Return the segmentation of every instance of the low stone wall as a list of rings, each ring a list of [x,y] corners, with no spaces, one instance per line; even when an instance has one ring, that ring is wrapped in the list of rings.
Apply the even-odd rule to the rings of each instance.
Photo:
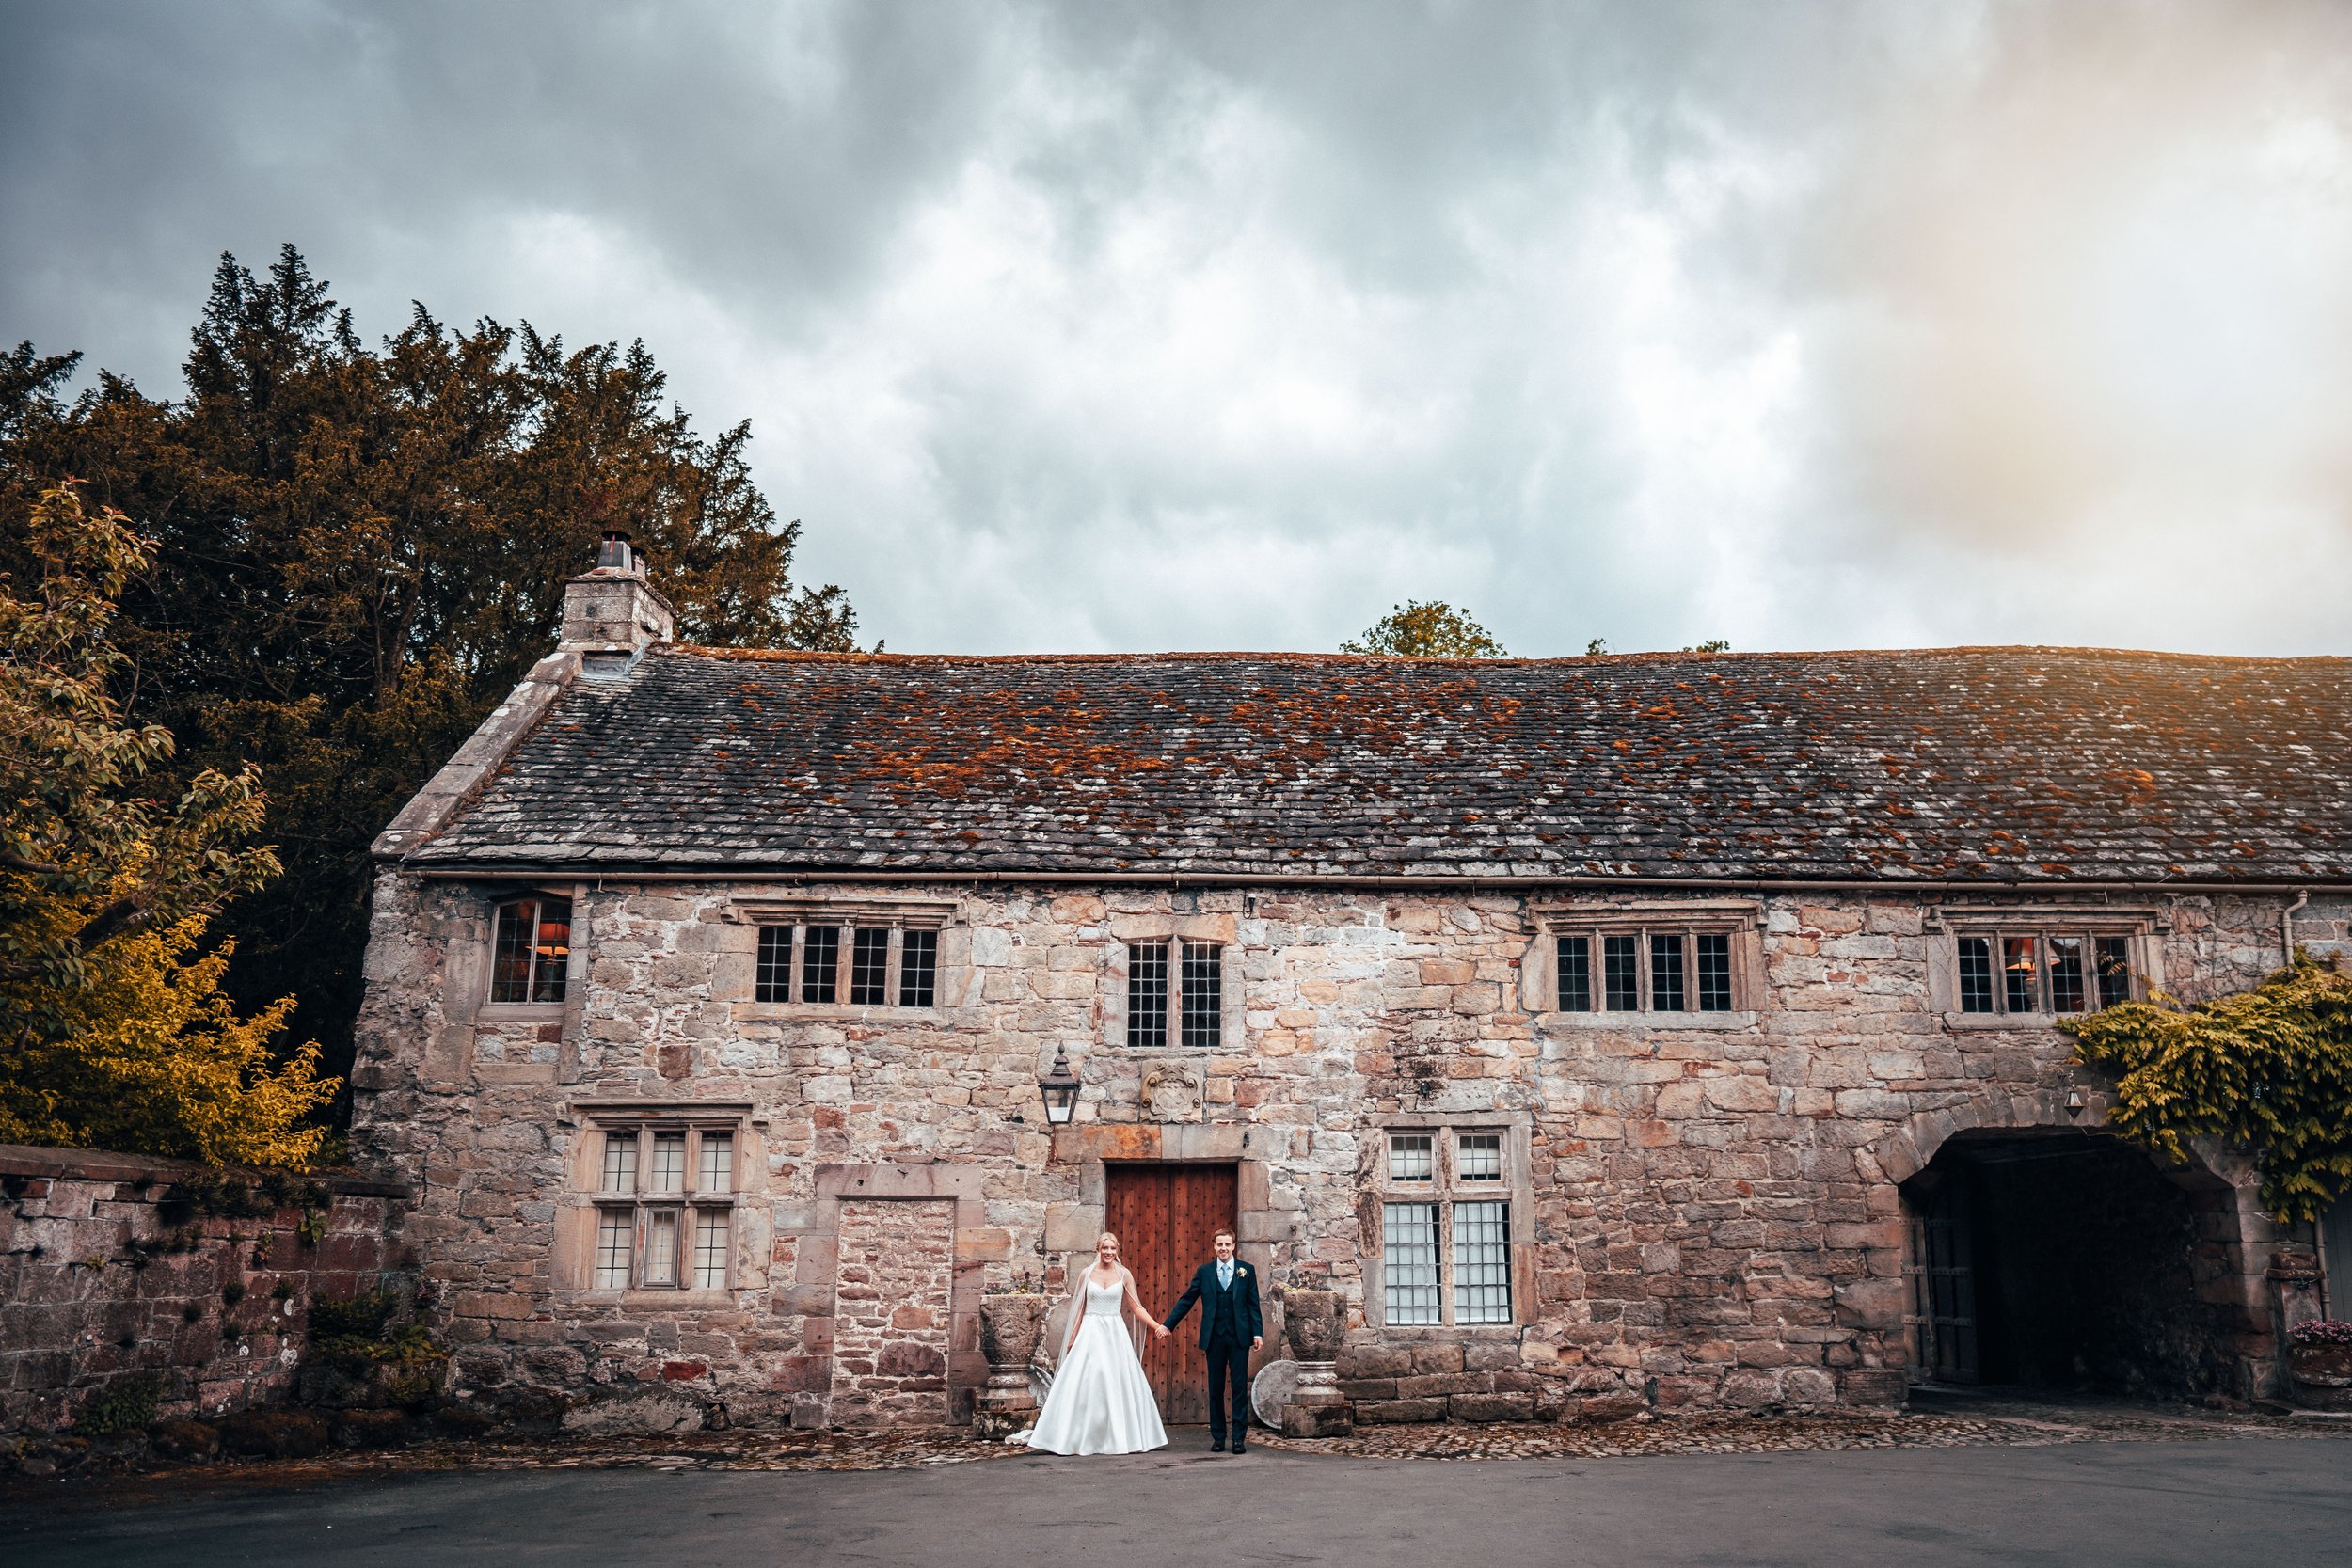
[[[221,1416],[282,1400],[294,1387],[312,1301],[348,1298],[411,1275],[414,1264],[393,1240],[406,1186],[342,1173],[307,1177],[214,1169],[181,1162],[73,1150],[0,1145],[0,1433],[69,1429],[121,1431],[173,1418]]]
[[[1357,1342],[1342,1348],[1337,1366],[1340,1391],[1353,1402],[1356,1421],[1373,1425],[1440,1421],[1539,1421],[1586,1423],[1615,1421],[1645,1411],[1675,1408],[1672,1391],[1639,1374],[1589,1366],[1530,1365],[1516,1336],[1466,1340],[1434,1338],[1408,1343]],[[1725,1380],[1724,1404],[1743,1411],[1807,1411],[1845,1405],[1900,1405],[1906,1397],[1906,1376],[1899,1370],[1846,1372],[1843,1385],[1820,1367],[1736,1371]]]

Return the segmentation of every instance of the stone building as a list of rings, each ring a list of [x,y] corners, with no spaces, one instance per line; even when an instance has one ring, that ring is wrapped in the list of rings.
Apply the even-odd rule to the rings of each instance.
[[[1361,1419],[1549,1418],[1599,1408],[1880,1404],[1927,1377],[2249,1395],[2276,1379],[2279,1263],[2311,1256],[2265,1219],[2247,1160],[2218,1147],[2169,1169],[2103,1134],[2104,1084],[2074,1066],[2061,1018],[2158,988],[2189,998],[2252,985],[2294,946],[2344,950],[2352,924],[2352,663],[2035,649],[1440,662],[1276,655],[986,658],[778,654],[676,646],[669,609],[619,542],[570,589],[561,642],[380,839],[354,1140],[419,1193],[408,1227],[471,1386],[691,1420],[696,1408],[846,1425],[962,1419],[982,1379],[976,1322],[983,1291],[1059,1275],[1110,1224],[1158,1306],[1226,1222],[1270,1283],[1326,1282],[1351,1304],[1344,1376]],[[1193,1415],[1199,1376],[1182,1335],[1150,1353],[1171,1416]],[[1049,1127],[1038,1085],[1060,1053],[1083,1083],[1073,1122]]]

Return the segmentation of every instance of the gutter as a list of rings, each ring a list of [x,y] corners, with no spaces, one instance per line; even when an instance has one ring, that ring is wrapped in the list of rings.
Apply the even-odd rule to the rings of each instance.
[[[557,863],[536,867],[400,864],[400,869],[428,880],[544,882],[552,879],[631,882],[654,884],[700,882],[900,883],[998,885],[1118,885],[1165,887],[1319,888],[1402,891],[1437,888],[1526,892],[1554,889],[1691,891],[1704,889],[1764,892],[1839,891],[2009,895],[2065,893],[2141,895],[2152,894],[2244,894],[2301,889],[2296,910],[2309,899],[2304,883],[2172,880],[2001,881],[1841,878],[1767,878],[1617,876],[1577,874],[1540,876],[1175,872],[938,871],[885,868],[808,870],[722,864],[700,870],[661,871]]]
[[[2310,896],[2309,888],[2299,889],[2295,900],[2281,911],[2280,922],[2284,958],[2283,967],[2293,967],[2296,951],[2293,932],[2294,915],[2308,904]]]

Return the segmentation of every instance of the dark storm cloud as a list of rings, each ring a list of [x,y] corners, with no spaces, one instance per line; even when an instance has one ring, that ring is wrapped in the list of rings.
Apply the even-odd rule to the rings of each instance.
[[[446,317],[525,317],[574,339],[644,336],[706,428],[752,416],[762,483],[808,531],[803,567],[849,586],[871,632],[902,648],[1329,646],[1407,594],[1465,601],[1518,651],[1661,646],[1724,634],[1742,646],[1987,640],[2086,641],[2273,651],[2335,647],[2352,562],[2343,483],[2352,133],[2343,12],[2320,6],[1224,6],[377,7],[15,7],[0,12],[0,333],[73,348],[167,391],[215,255],[299,244],[371,333],[394,328],[413,296]]]

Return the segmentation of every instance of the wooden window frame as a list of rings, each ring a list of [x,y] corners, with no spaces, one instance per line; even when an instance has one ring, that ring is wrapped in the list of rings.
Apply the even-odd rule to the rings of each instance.
[[[1550,993],[1540,1011],[1561,1016],[1617,1019],[1732,1020],[1759,1011],[1759,979],[1742,958],[1743,941],[1753,930],[1734,921],[1654,919],[1639,921],[1597,921],[1549,926],[1542,939],[1550,957],[1545,979]],[[1729,950],[1730,1006],[1722,1009],[1696,1006],[1701,995],[1699,937],[1722,936]],[[1635,962],[1633,1008],[1610,1007],[1607,948],[1610,938],[1631,939]],[[1563,942],[1581,940],[1586,943],[1586,1006],[1580,1009],[1561,1006],[1559,949]],[[1658,1007],[1658,942],[1671,941],[1679,956],[1682,1007]]]
[[[813,911],[803,918],[786,920],[756,912],[750,919],[761,935],[755,938],[751,1002],[755,1006],[830,1013],[869,1014],[878,1011],[929,1014],[939,1011],[944,967],[941,936],[946,924],[944,913],[933,909],[893,915],[885,911],[846,909],[840,911]],[[803,999],[810,977],[808,932],[821,927],[839,931],[832,962],[833,998],[824,1002]],[[860,936],[886,933],[881,1002],[855,1002],[856,962]],[[930,1002],[907,1002],[907,973],[904,961],[909,932],[918,931],[930,935]],[[769,931],[790,932],[783,994],[777,995],[763,981],[759,953]]]
[[[744,1146],[739,1117],[680,1113],[597,1117],[588,1124],[597,1140],[587,1168],[595,1188],[587,1199],[595,1216],[587,1251],[585,1290],[610,1296],[653,1293],[667,1297],[723,1295],[734,1290],[739,1277],[741,1228],[738,1216],[741,1196]],[[702,1215],[723,1211],[728,1217],[724,1279],[717,1284],[700,1283],[695,1263],[695,1242]],[[602,1236],[607,1215],[628,1215],[628,1278],[616,1286],[603,1279]],[[676,1215],[672,1280],[656,1282],[645,1277],[653,1216],[659,1212]],[[657,1137],[682,1134],[680,1186],[675,1189],[655,1189],[652,1154]],[[637,1140],[628,1190],[607,1190],[605,1180],[612,1140],[620,1135]],[[705,1148],[710,1140],[723,1140],[728,1148],[726,1191],[707,1190]]]
[[[1117,1037],[1126,1050],[1137,1052],[1169,1051],[1194,1054],[1222,1050],[1234,1044],[1235,980],[1232,943],[1185,936],[1178,932],[1130,938],[1119,944],[1120,961],[1116,992],[1120,1000]],[[1132,979],[1137,949],[1161,948],[1165,971],[1163,1034],[1158,1041],[1136,1039],[1138,1022],[1133,1011]],[[1202,953],[1211,954],[1216,1002],[1215,1009],[1187,1011],[1189,964]],[[1191,1020],[1205,1016],[1210,1021],[1216,1037],[1205,1042],[1186,1038],[1186,1030]]]
[[[1515,1332],[1530,1321],[1528,1290],[1533,1249],[1528,1164],[1531,1124],[1518,1117],[1464,1114],[1456,1117],[1400,1119],[1377,1126],[1367,1200],[1370,1206],[1364,1228],[1366,1239],[1379,1237],[1379,1254],[1364,1274],[1368,1294],[1376,1289],[1379,1299],[1366,1302],[1367,1323],[1382,1333],[1490,1330]],[[1436,1216],[1438,1322],[1412,1323],[1391,1322],[1387,1281],[1387,1209],[1399,1203],[1433,1205]],[[1502,1320],[1464,1322],[1459,1317],[1456,1220],[1460,1203],[1502,1203],[1505,1216],[1504,1262],[1509,1315]],[[1480,1135],[1498,1136],[1500,1174],[1496,1180],[1465,1180],[1461,1174],[1461,1139]],[[1432,1173],[1425,1179],[1399,1179],[1393,1174],[1392,1139],[1422,1136],[1431,1138]]]
[[[2125,943],[2126,994],[2120,1001],[2143,1000],[2150,991],[2147,943],[2150,934],[2145,923],[2059,918],[1952,919],[1941,940],[1939,1000],[1947,1022],[1969,1027],[2047,1027],[2063,1019],[2086,1017],[2116,1003],[2105,1002],[2100,982],[2100,944],[2119,940]],[[2055,938],[2082,941],[2087,963],[2083,975],[2086,1006],[2077,1010],[2058,1011],[2051,980],[2051,942]],[[2032,942],[2034,1006],[2024,1009],[2010,1008],[2004,955],[2008,942],[2025,941]],[[1967,1008],[1963,944],[1980,940],[1988,945],[1990,1006],[1981,1010]]]
[[[569,970],[572,953],[577,946],[578,903],[571,894],[533,888],[492,899],[489,925],[489,964],[482,1006],[501,1010],[500,1016],[512,1016],[515,1010],[563,1008],[570,996]],[[501,932],[508,910],[530,907],[530,938],[525,946],[530,958],[521,997],[500,997]],[[543,959],[537,939],[549,903],[564,905],[565,942],[561,955]],[[552,973],[554,995],[546,997],[537,995],[544,974]]]

